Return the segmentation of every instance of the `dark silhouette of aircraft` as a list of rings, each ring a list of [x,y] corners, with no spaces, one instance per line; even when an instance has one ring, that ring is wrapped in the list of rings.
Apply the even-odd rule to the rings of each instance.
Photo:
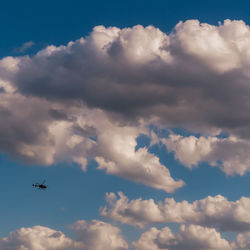
[[[32,184],[33,187],[44,190],[49,186],[45,185],[44,186],[45,181],[44,179],[43,183],[39,184],[41,183],[38,183]]]

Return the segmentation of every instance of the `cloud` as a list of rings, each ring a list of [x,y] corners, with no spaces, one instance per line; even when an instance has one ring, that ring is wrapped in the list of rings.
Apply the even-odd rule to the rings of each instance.
[[[74,242],[69,238],[65,236],[62,232],[51,229],[46,227],[40,226],[36,226],[29,228],[22,228],[18,230],[12,232],[6,237],[0,239],[0,250],[11,250],[15,249],[22,250],[47,250],[51,249],[56,250],[67,250],[72,247],[76,246]]]
[[[246,233],[241,233],[237,235],[237,237],[236,242],[235,242],[232,244],[236,250],[250,249],[250,232],[244,232]]]
[[[196,250],[220,250],[231,250],[233,249],[228,241],[222,238],[220,234],[215,229],[207,228],[195,225],[188,225],[190,226],[181,225],[178,233],[175,236],[168,227],[163,228],[160,230],[154,227],[143,233],[138,241],[133,243],[136,250],[178,250],[176,249],[183,250],[189,249]]]
[[[0,85],[6,90],[1,94],[0,103],[0,114],[5,118],[0,120],[0,150],[29,164],[35,164],[50,165],[61,160],[66,160],[61,151],[66,151],[65,147],[60,143],[66,139],[69,139],[73,136],[70,130],[72,123],[66,119],[59,121],[50,113],[50,110],[62,110],[66,115],[73,116],[77,113],[77,108],[69,107],[63,104],[51,103],[45,100],[34,97],[26,97],[17,92],[7,81],[0,81]],[[70,159],[70,150],[68,150],[68,156]]]
[[[5,91],[0,92],[0,114],[6,119],[1,119],[0,124],[0,150],[9,154],[28,164],[33,164],[50,165],[64,161],[71,163],[74,162],[79,164],[85,172],[88,160],[95,159],[99,165],[98,169],[105,170],[108,174],[112,174],[156,188],[171,192],[183,186],[184,182],[180,180],[176,181],[172,178],[168,169],[160,163],[158,158],[148,152],[146,148],[135,151],[137,137],[142,133],[147,133],[147,126],[143,121],[136,124],[128,124],[100,109],[91,109],[81,104],[70,102],[49,101],[45,99],[32,96],[28,97],[23,95],[7,80],[1,80],[0,85]],[[12,58],[7,58],[1,62],[7,79],[12,72],[16,72],[18,61]]]
[[[141,129],[137,127],[126,126],[120,127],[110,123],[102,123],[102,128],[98,137],[98,145],[95,152],[96,156],[95,159],[99,165],[98,169],[105,169],[108,174],[114,174],[137,182],[142,183],[155,188],[164,190],[167,192],[172,192],[178,188],[184,186],[184,182],[182,180],[176,181],[171,177],[168,169],[160,163],[158,158],[152,154],[148,152],[146,148],[140,148],[136,151],[135,149],[137,144],[136,139],[139,136]]]
[[[250,170],[250,160],[249,156],[250,150],[250,142],[246,139],[242,139],[237,137],[231,136],[227,138],[219,138],[215,136],[210,136],[206,137],[202,136],[198,138],[194,136],[188,136],[186,137],[179,135],[172,134],[167,138],[160,139],[161,142],[166,145],[169,152],[173,151],[175,154],[175,158],[179,160],[184,166],[191,168],[197,165],[202,162],[208,162],[210,165],[220,167],[220,169],[228,175],[238,174],[243,175]]]
[[[181,180],[176,181],[172,178],[168,169],[160,163],[158,158],[152,154],[148,152],[146,148],[141,148],[136,151],[135,149],[137,144],[136,139],[141,133],[146,132],[147,134],[147,130],[143,125],[137,124],[136,126],[126,125],[120,125],[115,123],[108,119],[107,115],[103,112],[99,110],[93,111],[85,114],[85,117],[79,117],[75,125],[79,129],[90,128],[95,131],[95,135],[97,136],[97,140],[88,151],[86,157],[92,156],[98,164],[98,169],[105,170],[108,174],[112,174],[159,189],[165,190],[167,192],[171,192],[183,186],[184,182]]]
[[[72,227],[76,230],[77,236],[77,241],[82,242],[84,247],[80,249],[87,250],[101,250],[105,249],[114,250],[124,250],[128,249],[128,245],[127,243],[123,238],[120,232],[120,229],[108,223],[102,221],[94,220],[90,221],[92,222],[87,222],[82,220],[77,222],[72,225]]]
[[[36,44],[32,41],[27,41],[29,42],[25,42],[20,48],[16,48],[14,51],[16,52],[23,53],[25,52],[30,48]]]
[[[218,195],[213,197],[209,196],[205,199],[194,201],[192,204],[185,200],[181,202],[177,202],[172,198],[167,198],[162,202],[155,203],[153,199],[146,200],[138,199],[129,201],[127,197],[122,192],[118,193],[120,199],[113,193],[106,193],[106,200],[108,205],[101,209],[101,215],[113,220],[132,225],[141,227],[142,228],[148,224],[157,223],[157,224],[174,222],[175,223],[188,223],[211,227],[216,227],[222,231],[232,231],[237,232],[250,230],[250,218],[249,214],[250,198],[244,197],[236,201],[228,201],[225,197]]]
[[[118,250],[124,250],[128,249],[128,244],[123,238],[120,232],[120,229],[107,223],[101,221],[95,220],[88,222],[82,220],[76,222],[71,226],[75,231],[78,240],[74,240],[70,238],[65,236],[62,232],[51,229],[47,227],[39,226],[35,226],[28,228],[23,228],[9,233],[7,237],[0,239],[0,250],[12,250],[16,249],[21,250],[68,250],[97,250],[101,249]]]
[[[51,45],[33,56],[7,57],[0,60],[0,113],[2,118],[0,122],[0,150],[26,163],[33,164],[49,165],[64,161],[79,163],[85,172],[89,159],[96,159],[99,168],[104,170],[109,174],[114,174],[156,188],[171,192],[184,185],[183,180],[174,180],[166,167],[162,165],[157,157],[144,148],[135,151],[136,139],[140,133],[148,133],[148,126],[153,124],[158,127],[179,126],[208,135],[215,131],[222,131],[231,134],[228,139],[215,141],[212,137],[202,138],[204,145],[195,148],[199,153],[181,151],[179,156],[175,147],[181,140],[174,141],[172,136],[172,149],[179,160],[190,166],[206,160],[213,164],[222,159],[221,169],[228,174],[237,173],[241,175],[248,171],[249,103],[249,52],[250,28],[242,21],[227,21],[217,26],[201,23],[197,20],[189,20],[177,24],[173,31],[167,34],[152,26],[144,27],[140,25],[123,29],[99,26],[95,27],[89,36],[58,47]],[[207,153],[205,146],[216,148]],[[218,150],[222,144],[231,154],[222,149]]]
[[[124,239],[119,228],[103,221],[95,220],[90,221],[78,220],[69,227],[75,231],[74,239],[68,237],[63,233],[44,226],[36,226],[25,228],[23,227],[17,230],[10,232],[8,236],[0,239],[0,250],[11,250],[15,249],[22,250],[92,250],[101,250],[105,249],[114,250],[129,250],[129,245]],[[159,229],[153,227],[143,233],[137,241],[132,242],[132,244],[135,248],[135,250],[158,250],[162,249],[167,250],[184,250],[188,249],[207,250],[217,249],[230,250],[241,250],[249,249],[250,241],[249,232],[239,233],[234,242],[230,242],[222,238],[219,232],[212,228],[203,227],[198,225],[186,225],[182,224],[176,234],[173,233],[170,228],[166,227]]]
[[[76,100],[84,102],[90,107],[96,107],[121,114],[126,119],[133,120],[143,118],[156,117],[166,124],[172,126],[184,126],[199,130],[210,131],[214,128],[220,128],[242,136],[247,136],[249,130],[248,103],[249,89],[248,85],[249,77],[248,69],[250,61],[248,56],[250,35],[250,28],[242,21],[234,21],[226,20],[223,25],[214,26],[194,20],[178,23],[169,35],[152,26],[145,27],[138,25],[131,28],[120,29],[115,27],[106,28],[102,26],[95,27],[90,35],[64,46],[50,46],[31,57],[22,58],[19,64],[19,69],[15,76],[14,84],[24,95],[33,95],[52,100]]]

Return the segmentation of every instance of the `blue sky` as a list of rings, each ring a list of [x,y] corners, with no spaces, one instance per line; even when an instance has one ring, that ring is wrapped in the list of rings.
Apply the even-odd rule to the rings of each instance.
[[[1,3],[0,24],[2,33],[0,71],[0,192],[2,199],[0,210],[0,249],[51,249],[52,245],[57,249],[110,250],[133,249],[137,250],[182,249],[247,249],[250,245],[250,221],[248,213],[250,207],[249,188],[250,175],[249,106],[250,29],[248,12],[250,5],[247,1],[132,1],[93,1],[86,3],[82,1],[50,1],[39,2],[31,1],[17,1]],[[46,191],[34,189],[31,184],[44,181],[49,186]],[[104,239],[113,236],[112,244]],[[33,242],[36,233],[40,243]]]
[[[1,29],[4,34],[5,38],[1,43],[1,55],[6,56],[10,55],[13,49],[20,46],[28,41],[34,41],[39,48],[43,47],[49,44],[54,44],[59,45],[64,44],[71,40],[75,40],[88,34],[94,26],[101,24],[107,26],[130,27],[137,24],[148,25],[154,25],[164,31],[169,32],[176,24],[179,20],[198,19],[203,22],[214,24],[225,19],[243,19],[247,24],[249,20],[248,9],[250,4],[246,1],[238,1],[237,5],[234,1],[194,1],[179,1],[178,3],[174,1],[128,1],[121,3],[117,1],[91,1],[85,2],[76,0],[71,2],[65,1],[46,1],[39,3],[32,1],[24,1],[20,2],[16,1],[10,2],[5,1],[1,5]]]

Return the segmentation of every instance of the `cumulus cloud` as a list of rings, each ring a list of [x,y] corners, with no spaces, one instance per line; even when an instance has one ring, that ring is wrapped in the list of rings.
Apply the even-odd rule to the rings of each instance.
[[[137,144],[136,139],[142,132],[146,132],[144,126],[137,125],[137,126],[126,125],[121,126],[109,120],[103,111],[98,110],[94,112],[92,111],[84,117],[79,117],[75,125],[79,129],[83,131],[85,127],[94,129],[97,137],[97,140],[87,152],[86,158],[92,156],[98,164],[98,169],[105,170],[108,174],[112,174],[159,189],[165,190],[167,192],[173,192],[174,190],[183,186],[184,182],[181,180],[176,181],[172,178],[168,169],[160,163],[158,158],[152,154],[148,152],[146,148],[142,148],[135,150]]]
[[[241,233],[237,235],[236,242],[233,242],[232,244],[234,248],[234,249],[239,250],[241,250],[246,249],[244,250],[250,249],[250,232],[244,232],[246,233]]]
[[[77,108],[71,107],[67,107],[67,105],[49,103],[45,100],[32,97],[28,98],[15,91],[8,82],[4,81],[0,83],[2,85],[5,91],[1,94],[0,103],[0,112],[4,118],[0,122],[0,150],[9,154],[27,163],[34,164],[50,165],[54,163],[58,160],[65,160],[61,151],[66,151],[62,143],[65,140],[69,140],[73,135],[70,129],[73,123],[69,121],[77,112]],[[51,111],[55,111],[58,110],[62,110],[62,114],[70,117],[59,120]],[[67,153],[70,159],[70,152]]]
[[[210,130],[214,127],[224,129],[243,136],[248,134],[249,124],[248,112],[249,106],[248,98],[249,94],[248,82],[250,77],[248,72],[249,62],[249,51],[250,29],[243,21],[234,21],[226,20],[223,24],[217,26],[201,23],[197,20],[190,20],[177,24],[174,30],[168,35],[153,26],[143,27],[139,25],[129,28],[120,29],[115,27],[106,28],[98,25],[89,36],[80,39],[65,46],[50,46],[33,57],[23,57],[19,64],[19,69],[15,76],[14,83],[23,94],[58,100],[80,100],[90,106],[116,112],[129,119],[157,117],[169,125],[187,126],[192,128]]]
[[[0,124],[0,150],[9,154],[27,163],[32,164],[51,165],[62,161],[78,163],[85,172],[88,160],[95,159],[99,165],[99,169],[105,170],[109,174],[113,174],[156,188],[171,192],[184,185],[183,181],[175,181],[171,176],[168,169],[160,163],[158,158],[148,152],[146,148],[135,150],[137,144],[136,139],[141,133],[147,133],[146,125],[142,122],[135,124],[125,124],[100,109],[90,109],[81,104],[58,102],[52,102],[45,99],[31,96],[27,97],[18,92],[7,80],[2,80],[0,84],[4,90],[1,94],[0,105],[0,112],[5,119],[1,119]],[[11,58],[2,62],[6,75],[11,72],[16,70],[17,61]]]
[[[250,152],[250,144],[248,140],[239,138],[234,136],[231,136],[227,138],[219,138],[215,136],[210,136],[206,137],[202,136],[198,138],[194,136],[189,136],[185,137],[180,135],[172,134],[167,138],[160,139],[160,141],[167,146],[168,151],[175,153],[175,158],[179,160],[184,166],[191,168],[197,165],[202,162],[208,162],[210,165],[219,167],[223,171],[228,175],[238,174],[243,175],[250,170],[250,160],[249,156]]]
[[[36,226],[29,228],[22,228],[18,230],[12,232],[6,237],[0,239],[0,249],[3,250],[47,250],[51,249],[56,250],[67,250],[71,248],[77,247],[77,243],[76,243],[71,239],[65,236],[62,232],[51,229],[46,227],[40,226]]]
[[[105,249],[114,250],[124,250],[128,249],[128,245],[127,243],[123,238],[121,234],[120,229],[108,223],[102,221],[94,220],[90,222],[87,222],[82,220],[77,222],[72,225],[72,227],[76,230],[77,236],[77,241],[83,243],[83,250],[101,250]]]
[[[160,189],[171,192],[184,185],[183,181],[174,180],[166,167],[161,164],[158,158],[143,148],[135,151],[136,138],[150,124],[163,127],[174,126],[181,126],[191,130],[209,134],[216,130],[228,132],[231,137],[225,140],[216,140],[212,138],[201,138],[196,153],[181,151],[175,147],[183,140],[170,137],[168,148],[176,153],[176,157],[188,166],[192,166],[203,160],[208,161],[213,165],[222,160],[221,168],[228,174],[238,173],[242,175],[249,170],[248,150],[249,124],[249,53],[250,28],[242,21],[227,21],[217,26],[201,23],[197,20],[189,20],[177,24],[173,31],[167,34],[152,26],[145,27],[138,25],[131,28],[120,28],[98,26],[86,37],[69,43],[65,46],[49,46],[33,56],[7,57],[0,60],[0,112],[1,116],[0,127],[0,150],[28,163],[35,164],[49,165],[62,161],[77,162],[85,171],[89,159],[95,159],[99,165],[99,169],[103,169],[109,174],[113,174]],[[229,151],[221,149],[221,145]]]
[[[142,228],[151,223],[168,223],[172,222],[177,223],[188,223],[211,227],[216,227],[223,231],[245,231],[250,230],[250,218],[249,214],[250,198],[244,197],[236,201],[228,201],[225,197],[218,195],[213,197],[209,196],[205,199],[194,201],[192,204],[185,200],[177,203],[173,198],[167,198],[162,202],[155,203],[153,199],[145,200],[139,199],[133,200],[129,200],[122,192],[118,193],[119,198],[113,193],[106,193],[106,200],[108,205],[101,209],[101,214],[107,218],[131,225],[138,226]]]
[[[0,239],[0,249],[3,250],[70,250],[97,250],[101,249],[118,250],[124,250],[128,249],[128,244],[123,238],[121,234],[120,229],[108,223],[96,220],[88,222],[82,220],[75,222],[72,226],[76,233],[77,239],[75,240],[65,236],[62,232],[51,229],[46,227],[40,226],[36,226],[29,228],[22,228],[18,230],[12,232],[6,237]]]
[[[119,228],[103,221],[95,220],[89,221],[80,220],[71,225],[71,227],[75,232],[75,239],[67,237],[64,233],[42,226],[35,226],[28,228],[21,228],[12,232],[10,232],[8,236],[0,239],[0,249],[3,250],[84,250],[101,250],[105,249],[114,250],[128,250],[130,246],[124,239]],[[132,242],[133,247],[137,250],[178,250],[176,249],[184,250],[188,249],[207,250],[217,249],[230,250],[243,250],[250,248],[250,238],[249,232],[239,233],[234,242],[230,242],[222,238],[219,232],[214,229],[192,224],[188,225],[189,226],[182,224],[176,234],[173,233],[170,228],[166,227],[159,229],[153,227],[143,233],[137,241]]]
[[[98,145],[95,150],[96,157],[95,158],[99,165],[98,169],[105,169],[108,174],[114,174],[137,182],[142,183],[155,188],[164,190],[167,192],[172,192],[176,189],[181,187],[185,184],[182,180],[176,181],[171,177],[168,169],[160,163],[158,158],[152,154],[148,152],[146,148],[139,148],[136,152],[135,148],[137,144],[136,139],[139,135],[140,129],[134,127],[126,126],[120,127],[110,123],[104,124],[102,121],[102,128],[98,136]]]
[[[187,249],[198,250],[210,250],[214,249],[219,250],[231,250],[233,249],[228,241],[222,238],[220,234],[215,229],[207,228],[195,225],[188,225],[190,226],[181,225],[178,233],[175,236],[168,227],[163,228],[160,230],[154,227],[143,233],[138,241],[133,243],[136,250],[178,250],[176,249],[183,250]]]

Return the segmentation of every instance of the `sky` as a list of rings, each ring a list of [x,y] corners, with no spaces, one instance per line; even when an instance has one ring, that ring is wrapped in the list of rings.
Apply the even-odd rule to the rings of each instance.
[[[249,98],[250,36],[249,3],[245,1],[125,1],[52,1],[14,1],[2,2],[0,10],[0,26],[2,33],[0,52],[0,223],[0,250],[167,250],[209,250],[213,249],[230,250],[250,249],[250,173],[250,137]],[[31,184],[44,182],[48,186],[46,190],[39,190]]]

